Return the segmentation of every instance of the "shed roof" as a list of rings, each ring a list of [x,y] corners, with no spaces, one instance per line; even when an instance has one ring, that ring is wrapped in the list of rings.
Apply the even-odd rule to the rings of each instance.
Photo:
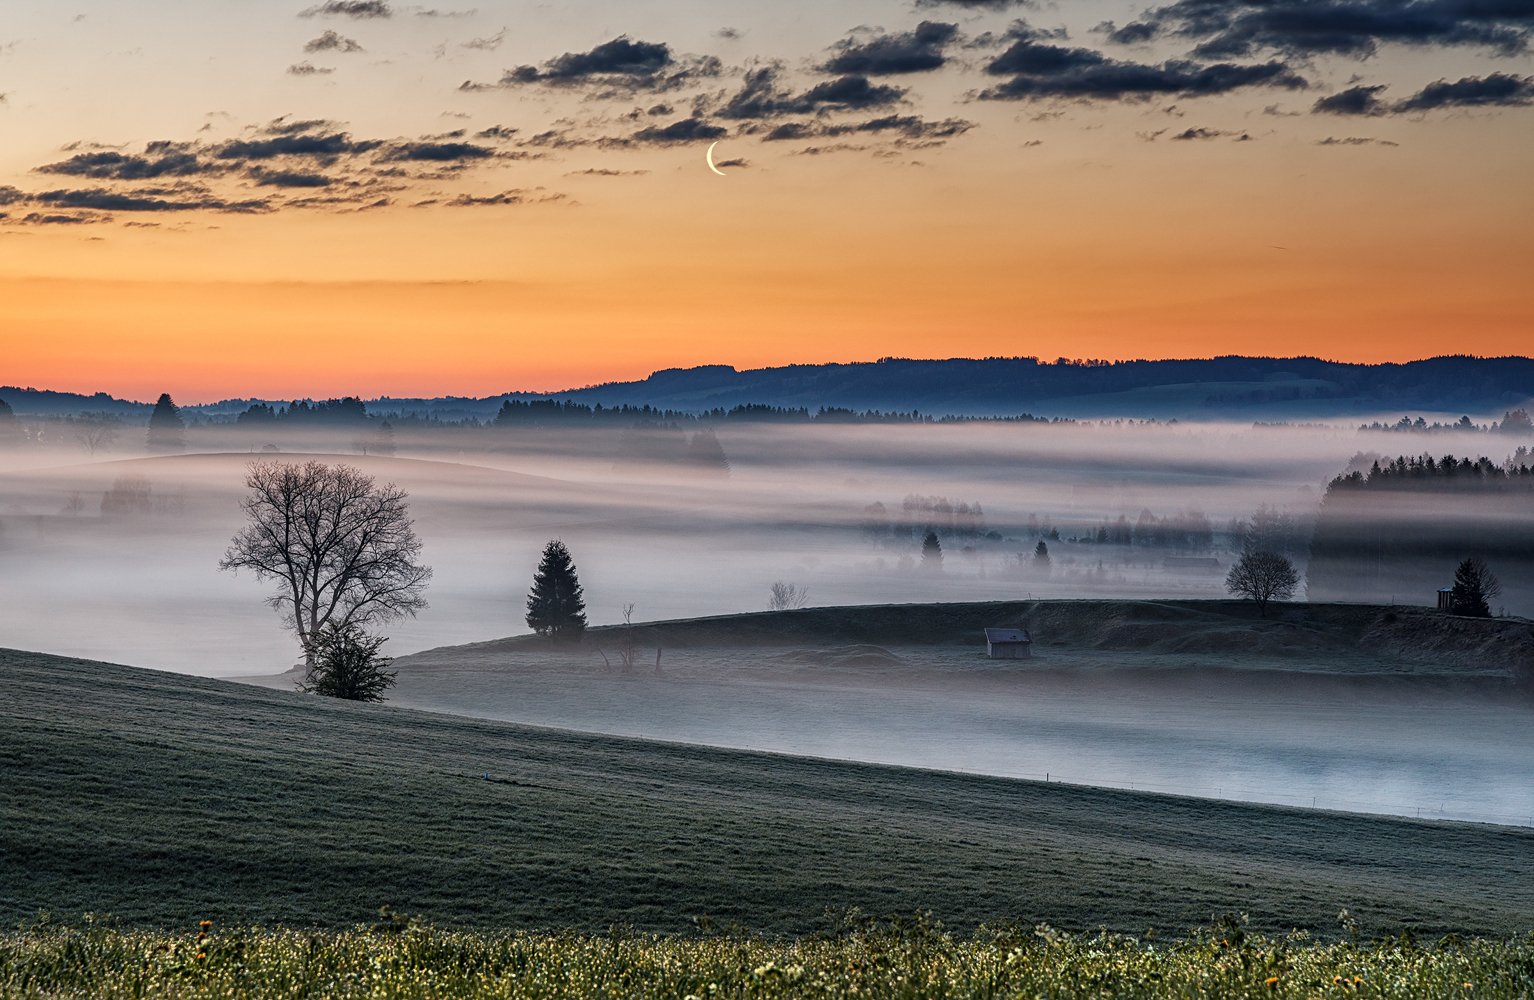
[[[988,643],[1031,643],[1031,636],[1026,629],[1010,628],[985,628],[984,632]]]

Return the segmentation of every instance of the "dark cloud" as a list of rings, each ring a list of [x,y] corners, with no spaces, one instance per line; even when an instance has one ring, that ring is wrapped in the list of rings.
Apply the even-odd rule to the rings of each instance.
[[[815,137],[821,134],[821,127],[816,123],[792,122],[786,122],[775,127],[763,137],[763,141],[795,141]]]
[[[974,127],[974,123],[960,119],[948,119],[938,122],[926,121],[917,116],[904,116],[892,115],[860,122],[829,125],[819,122],[789,122],[776,126],[763,137],[763,141],[797,140],[862,133],[879,133],[892,132],[905,139],[934,140],[957,136]]]
[[[889,75],[926,71],[940,68],[946,61],[943,48],[957,36],[957,25],[933,21],[923,21],[912,32],[880,35],[861,43],[848,40],[836,45],[836,53],[821,67],[827,72],[845,74]]]
[[[394,10],[383,0],[326,0],[328,1],[300,12],[299,16],[307,18],[318,16],[346,16],[359,19],[372,18],[387,18],[392,16]]]
[[[873,85],[866,77],[859,75],[850,75],[821,83],[810,89],[799,99],[805,110],[826,108],[849,109],[863,109],[889,106],[899,101],[906,91],[887,85]]]
[[[328,159],[370,151],[382,145],[379,141],[353,141],[348,132],[328,130],[335,128],[334,123],[326,121],[312,121],[288,122],[279,121],[271,124],[261,131],[255,139],[231,140],[213,148],[213,155],[222,160],[260,160],[283,156],[302,156]]]
[[[36,172],[98,179],[137,180],[179,176],[188,176],[214,172],[217,168],[204,162],[185,145],[165,142],[156,142],[147,145],[145,155],[129,155],[113,151],[78,154],[66,160],[37,167]]]
[[[191,199],[172,200],[135,193],[123,193],[100,188],[79,190],[59,190],[36,193],[30,200],[58,209],[82,209],[109,212],[154,212],[204,210],[228,212],[262,212],[270,207],[265,201],[228,202],[208,196]]]
[[[1169,5],[1152,9],[1135,21],[1108,33],[1112,41],[1129,44],[1167,35],[1202,40],[1191,54],[1200,58],[1247,57],[1263,50],[1299,55],[1340,54],[1362,57],[1374,54],[1381,43],[1452,46],[1467,45],[1486,47],[1508,54],[1525,51],[1534,23],[1534,4],[1526,0],[1179,0]]]
[[[649,170],[617,170],[606,168],[588,168],[584,170],[567,172],[566,176],[601,176],[605,177],[626,176],[635,176],[647,174]]]
[[[498,140],[510,140],[519,130],[515,128],[510,128],[497,125],[485,129],[475,133],[475,138]]]
[[[1184,131],[1171,136],[1171,140],[1180,141],[1210,140],[1233,134],[1228,132],[1200,127],[1190,127]]]
[[[714,32],[715,37],[727,40],[739,40],[742,36],[742,32],[732,27],[723,27]]]
[[[650,116],[667,116],[674,113],[674,108],[666,104],[658,104],[651,107],[647,110],[646,114]]]
[[[573,80],[593,76],[623,76],[639,78],[648,78],[675,64],[670,47],[662,42],[636,42],[621,36],[585,52],[568,52],[545,63],[542,71],[537,73],[536,80]],[[523,66],[524,75],[533,67]]]
[[[303,51],[311,53],[326,51],[334,51],[344,53],[365,51],[357,41],[340,35],[332,30],[326,30],[322,35],[306,43]]]
[[[1483,77],[1466,77],[1454,82],[1440,79],[1401,101],[1388,103],[1378,96],[1388,88],[1384,85],[1353,87],[1317,101],[1311,110],[1316,113],[1356,116],[1377,116],[1389,113],[1399,114],[1444,108],[1525,106],[1534,103],[1534,76],[1522,77],[1510,74],[1496,73]]]
[[[1356,146],[1374,144],[1389,146],[1398,146],[1398,143],[1387,140],[1380,140],[1368,137],[1349,137],[1340,139],[1331,137],[1316,141],[1313,145],[1322,146]]]
[[[1013,79],[980,95],[987,99],[1079,98],[1108,100],[1141,99],[1170,94],[1192,97],[1225,93],[1242,87],[1259,86],[1304,89],[1309,85],[1282,62],[1247,65],[1224,63],[1205,65],[1186,60],[1173,60],[1157,65],[1115,60],[1089,48],[1059,46],[1038,41],[1039,35],[1021,24],[1014,32],[1019,38],[985,68],[991,75],[1010,75]]]
[[[250,174],[258,186],[269,186],[287,188],[310,188],[327,187],[334,183],[333,179],[322,174],[315,173],[277,170],[265,170],[258,167],[251,170]]]
[[[1495,72],[1485,77],[1466,77],[1454,82],[1439,80],[1395,105],[1392,109],[1398,113],[1457,107],[1494,107],[1525,106],[1534,101],[1534,76],[1523,77]]]
[[[699,78],[717,76],[723,66],[715,57],[694,57],[683,60],[676,59],[667,44],[638,41],[620,36],[587,52],[565,53],[544,63],[542,68],[526,64],[507,71],[496,84],[487,84],[465,81],[458,89],[465,91],[477,91],[537,84],[572,86],[595,86],[613,94],[638,90],[664,90],[684,85]]]
[[[833,110],[857,110],[886,107],[896,103],[906,94],[903,89],[886,85],[875,85],[862,75],[849,75],[820,83],[801,94],[796,95],[779,85],[780,66],[770,65],[748,71],[741,89],[731,96],[717,112],[720,117],[731,119],[760,119]]]
[[[537,80],[566,81],[598,75],[606,76],[651,77],[674,63],[667,44],[631,40],[624,35],[613,40],[599,45],[588,52],[566,53],[548,61],[542,71],[530,66],[520,67],[512,72],[521,82]]]
[[[390,145],[379,159],[383,162],[410,161],[445,162],[458,162],[495,156],[494,150],[470,143],[454,142],[402,142]]]
[[[969,10],[989,10],[998,11],[1017,6],[1030,6],[1033,0],[916,0],[915,7],[920,8],[953,8]]]
[[[702,119],[694,117],[679,120],[663,127],[655,126],[648,127],[633,134],[632,141],[646,143],[678,143],[708,141],[716,140],[728,134],[727,129],[709,123]]]
[[[1378,95],[1388,88],[1384,84],[1374,86],[1355,86],[1326,97],[1318,99],[1313,106],[1312,110],[1317,113],[1325,113],[1343,115],[1375,115],[1384,114],[1387,108]]]
[[[484,197],[478,197],[462,194],[446,203],[451,206],[460,207],[495,205],[517,205],[522,204],[527,200],[521,190],[513,189],[495,195]]]
[[[291,75],[300,76],[326,75],[334,72],[333,68],[321,67],[317,67],[307,61],[295,64],[289,66],[286,72]]]
[[[1159,30],[1156,26],[1143,22],[1133,22],[1122,27],[1117,26],[1112,20],[1102,22],[1092,29],[1092,33],[1105,34],[1111,42],[1123,45],[1143,44],[1155,38]]]
[[[111,216],[87,212],[75,214],[30,213],[17,221],[26,224],[87,224],[111,221]]]
[[[0,186],[0,205],[9,205],[24,201],[28,197],[25,193],[12,186]]]

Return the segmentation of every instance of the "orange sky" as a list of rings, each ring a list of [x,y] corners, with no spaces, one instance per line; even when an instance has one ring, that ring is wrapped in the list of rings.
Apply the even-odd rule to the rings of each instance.
[[[969,131],[940,141],[766,143],[735,125],[716,153],[747,161],[721,179],[705,168],[702,142],[626,148],[586,138],[560,147],[501,145],[498,155],[459,169],[397,171],[386,207],[281,208],[260,213],[116,211],[77,225],[26,224],[17,210],[0,227],[0,383],[150,399],[165,390],[187,403],[234,397],[484,395],[642,377],[657,368],[717,363],[746,367],[901,356],[1182,357],[1222,354],[1311,355],[1346,361],[1403,361],[1442,353],[1525,354],[1534,340],[1534,199],[1526,177],[1534,149],[1534,110],[1518,107],[1344,120],[1303,112],[1315,96],[1240,91],[1190,102],[976,103],[972,69],[908,92],[896,113],[966,119]],[[288,115],[346,120],[347,134],[386,136],[502,120],[528,133],[565,113],[595,114],[589,96],[455,96],[447,82],[535,57],[498,53],[482,64],[437,68],[443,80],[397,90],[399,108],[368,102],[339,70],[302,94],[289,78],[264,99],[240,91],[247,123]],[[166,70],[142,72],[128,89],[185,105],[157,120],[136,109],[116,130],[60,88],[42,61],[1,109],[14,135],[0,180],[31,198],[48,188],[103,189],[113,182],[33,170],[76,154],[83,139],[135,155],[153,137],[193,141],[192,107]],[[1452,65],[1387,52],[1369,66],[1398,75],[1401,95],[1438,75],[1485,71],[1457,51]],[[273,189],[221,174],[211,188],[222,199],[267,198]],[[257,126],[205,115],[208,136],[262,136]],[[610,116],[635,100],[606,105],[581,128],[635,130]],[[513,189],[520,204],[446,205],[457,194],[484,198]],[[1335,92],[1355,63],[1322,67],[1315,85]],[[160,179],[157,198],[185,197],[193,181]],[[1214,139],[1175,143],[1168,136],[1195,123]],[[365,65],[379,81],[398,71],[399,58]],[[576,46],[552,29],[540,52]],[[821,15],[829,25],[855,16],[856,5]],[[323,26],[307,22],[283,30],[302,38]],[[149,192],[145,180],[112,191]],[[396,17],[388,31],[419,30]]]

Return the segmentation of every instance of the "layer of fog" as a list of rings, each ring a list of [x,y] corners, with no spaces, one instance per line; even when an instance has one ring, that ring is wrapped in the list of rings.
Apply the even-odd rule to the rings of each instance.
[[[425,709],[546,726],[690,743],[1305,807],[1534,826],[1534,703],[1496,687],[1472,688],[1401,679],[1097,670],[1052,672],[1048,650],[1026,673],[911,683],[754,683],[702,677],[601,676],[436,669],[402,670],[396,703]],[[672,667],[710,657],[737,662],[753,651],[666,651]]]
[[[276,673],[293,663],[296,646],[262,602],[269,587],[216,570],[229,538],[239,528],[243,473],[252,459],[345,461],[408,490],[426,561],[435,570],[426,613],[386,627],[393,654],[523,633],[522,605],[540,547],[560,536],[575,554],[593,624],[614,622],[631,601],[638,621],[761,610],[776,579],[807,587],[812,605],[1050,597],[1222,597],[1224,572],[1233,557],[1225,528],[1263,503],[1283,512],[1302,534],[1326,483],[1365,450],[1414,452],[1415,439],[1343,429],[1197,425],[956,425],[727,425],[718,432],[732,468],[727,477],[669,464],[639,464],[620,447],[621,428],[401,432],[396,458],[350,453],[345,435],[283,436],[280,453],[255,453],[265,439],[204,441],[240,451],[58,465],[59,454],[10,453],[11,469],[0,476],[1,644],[215,676]],[[1147,510],[1163,521],[1201,515],[1212,532],[1194,544],[1146,546],[1071,542],[1123,517],[1132,524]],[[919,536],[935,517],[944,536],[942,573],[923,572]],[[1443,435],[1431,440],[1435,452],[1485,453],[1488,437]],[[138,492],[133,511],[102,516],[102,497],[115,488]],[[1432,593],[1401,593],[1400,603],[1432,603]],[[966,520],[942,511],[944,505],[983,512]],[[872,504],[883,504],[886,521],[869,527]],[[1520,593],[1506,600],[1510,611],[1531,611]],[[1033,557],[1041,540],[1049,551],[1048,569]]]

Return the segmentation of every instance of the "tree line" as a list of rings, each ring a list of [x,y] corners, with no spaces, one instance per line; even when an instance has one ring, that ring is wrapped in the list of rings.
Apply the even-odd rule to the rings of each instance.
[[[1485,458],[1425,455],[1374,461],[1367,472],[1359,470],[1333,477],[1323,495],[1311,543],[1311,559],[1306,573],[1310,600],[1383,600],[1402,597],[1408,603],[1428,603],[1438,590],[1452,588],[1454,576],[1467,558],[1481,560],[1508,584],[1522,591],[1534,584],[1534,471],[1522,449],[1509,461],[1499,464]],[[1479,602],[1455,597],[1456,606],[1467,603],[1479,610]]]

